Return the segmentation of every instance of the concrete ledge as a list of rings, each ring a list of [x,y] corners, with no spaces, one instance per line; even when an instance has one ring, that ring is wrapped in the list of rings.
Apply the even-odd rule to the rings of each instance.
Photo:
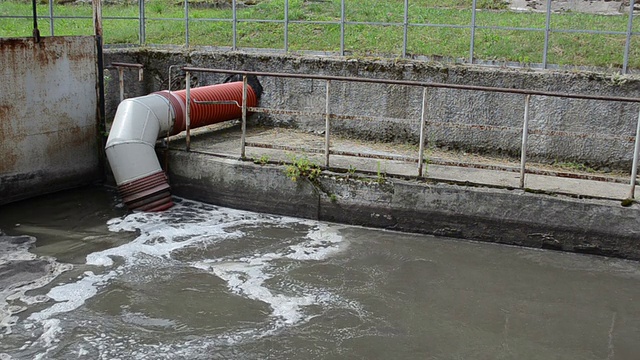
[[[611,256],[640,260],[640,204],[622,207],[618,201],[580,199],[531,193],[520,190],[476,187],[398,179],[350,179],[330,174],[325,175],[315,185],[307,180],[294,182],[286,177],[282,166],[268,165],[262,166],[247,162],[219,158],[204,154],[171,151],[169,155],[169,174],[174,195],[233,208],[335,222],[508,244]]]

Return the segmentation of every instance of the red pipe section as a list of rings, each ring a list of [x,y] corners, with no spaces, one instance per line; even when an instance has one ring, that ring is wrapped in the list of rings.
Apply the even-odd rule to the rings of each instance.
[[[243,82],[233,82],[190,89],[191,102],[190,111],[190,127],[195,128],[239,118],[242,116],[242,100]],[[164,172],[160,171],[155,173],[118,186],[121,197],[129,209],[141,211],[163,211],[173,206],[168,181]],[[186,130],[186,90],[172,92],[162,91],[154,93],[165,97],[168,101],[175,117],[171,131],[171,136]],[[247,85],[247,106],[256,107],[258,100],[256,94],[251,86]],[[198,104],[194,101],[236,101],[238,105],[232,104]]]
[[[226,83],[190,89],[191,102],[190,111],[190,128],[196,128],[221,122],[236,119],[242,117],[242,94],[243,82]],[[170,92],[165,90],[157,93],[168,99],[175,112],[176,116],[171,134],[174,135],[186,129],[186,90]],[[254,91],[251,86],[247,85],[247,107],[253,107],[257,106],[258,99]],[[231,104],[217,104],[213,105],[202,104],[198,104],[194,101],[236,101],[239,105]]]

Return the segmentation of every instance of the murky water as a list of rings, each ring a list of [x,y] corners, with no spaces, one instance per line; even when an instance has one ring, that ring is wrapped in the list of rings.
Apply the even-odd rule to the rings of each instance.
[[[0,228],[10,235],[28,234],[38,238],[30,252],[28,238],[0,245],[0,359],[422,359],[637,359],[640,352],[640,267],[636,262],[534,250],[390,232],[238,211],[179,199],[176,207],[162,214],[125,213],[114,194],[102,189],[89,188],[0,207]]]

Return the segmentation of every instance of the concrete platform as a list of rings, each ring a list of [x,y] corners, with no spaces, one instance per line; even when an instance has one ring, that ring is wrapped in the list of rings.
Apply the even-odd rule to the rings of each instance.
[[[433,181],[439,181],[505,188],[510,189],[519,187],[520,183],[519,162],[512,159],[481,156],[460,152],[444,151],[426,148],[425,153],[424,177]],[[582,171],[537,163],[528,163],[527,170],[533,172],[561,172],[563,177],[527,173],[525,183],[525,189],[550,194],[602,199],[622,200],[628,197],[630,192],[630,178],[625,174],[618,172],[599,173]],[[372,143],[332,136],[330,150],[338,152],[350,152],[379,156],[379,159],[338,155],[331,155],[329,167],[337,171],[346,172],[353,171],[364,174],[409,177],[418,177],[418,147],[404,144]],[[306,132],[285,128],[250,127],[247,132],[246,142],[274,147],[283,146],[303,148],[307,151],[291,151],[279,149],[246,146],[246,158],[257,163],[270,163],[275,164],[292,161],[293,157],[306,157],[317,165],[324,165],[324,134]],[[236,159],[240,159],[241,149],[241,129],[237,122],[195,129],[192,133],[191,144],[191,151],[215,154]],[[183,134],[173,138],[172,148],[186,148]],[[580,176],[599,178],[606,181],[599,181],[575,178]],[[475,167],[509,168],[513,171],[495,170]],[[462,166],[446,166],[433,163],[460,163]],[[414,162],[387,159],[394,157],[401,157]]]
[[[186,152],[184,138],[171,138],[168,150],[159,149],[160,158],[168,169],[172,191],[175,195],[233,208],[335,222],[499,243],[635,259],[640,259],[640,205],[636,203],[626,207],[620,203],[629,187],[623,184],[529,175],[525,189],[518,189],[518,173],[481,169],[430,165],[426,176],[418,179],[416,163],[393,160],[331,156],[330,165],[316,179],[300,178],[296,182],[286,175],[287,163],[305,156],[317,165],[323,163],[323,155],[309,150],[322,148],[324,136],[287,129],[249,128],[247,142],[286,146],[305,146],[307,153],[247,146],[245,160],[240,159],[240,133],[238,125],[226,125],[194,131],[191,141],[191,151]],[[347,139],[335,139],[331,148],[394,156],[417,154],[417,150],[405,145],[369,144]],[[493,159],[477,158],[476,163],[488,162]],[[430,156],[457,156],[432,152]]]

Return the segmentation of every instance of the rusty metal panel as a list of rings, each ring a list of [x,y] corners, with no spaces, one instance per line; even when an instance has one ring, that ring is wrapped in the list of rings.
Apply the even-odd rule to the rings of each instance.
[[[45,37],[37,44],[32,38],[0,39],[0,205],[9,202],[28,197],[85,184],[96,180],[100,176],[97,128],[97,85],[96,46],[94,37]]]

